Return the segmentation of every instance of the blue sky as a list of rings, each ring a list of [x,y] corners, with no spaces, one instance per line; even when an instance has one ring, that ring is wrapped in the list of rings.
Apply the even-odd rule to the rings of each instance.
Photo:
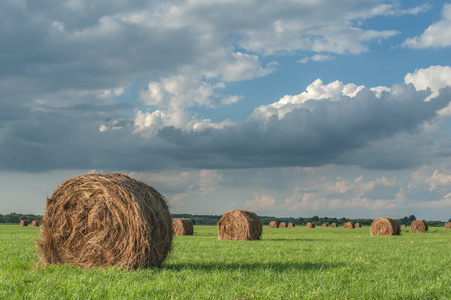
[[[0,5],[0,170],[0,212],[43,213],[46,199],[61,182],[75,175],[91,172],[122,172],[150,184],[167,197],[173,213],[222,214],[231,209],[249,209],[261,215],[302,217],[319,216],[359,218],[400,217],[413,214],[422,219],[447,221],[451,216],[451,107],[451,2],[355,0],[279,1],[86,1],[82,0],[33,2],[5,0]]]

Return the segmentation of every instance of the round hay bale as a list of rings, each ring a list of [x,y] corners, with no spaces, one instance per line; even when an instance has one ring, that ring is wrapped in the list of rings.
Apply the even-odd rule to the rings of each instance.
[[[34,227],[39,227],[40,225],[39,221],[37,220],[33,220],[30,225]]]
[[[401,230],[398,221],[392,218],[387,218],[381,217],[376,219],[372,222],[371,229],[371,235],[378,236],[389,236],[400,235]]]
[[[337,227],[339,226],[335,223],[331,223],[330,227],[338,228]]]
[[[295,224],[291,222],[289,222],[287,226],[290,227],[295,227]]]
[[[310,222],[309,221],[306,225],[307,228],[315,228],[315,224]]]
[[[279,226],[278,222],[276,221],[271,221],[269,224],[269,228],[278,228]]]
[[[80,266],[84,268],[97,267],[112,267],[130,269],[161,265],[171,250],[173,235],[172,220],[167,203],[164,197],[152,187],[139,181],[122,174],[115,173],[106,175],[96,174],[89,174],[76,176],[60,184],[47,201],[41,228],[41,237],[38,243],[38,250],[41,255],[41,259],[44,264],[68,264]]]
[[[403,228],[408,227],[404,224],[400,226]]]
[[[286,228],[287,226],[288,225],[284,222],[282,222],[279,224],[279,228]]]
[[[330,226],[326,223],[322,225],[322,227],[326,227]]]
[[[451,229],[451,222],[446,222],[448,223],[445,223],[444,227],[446,228],[444,229]]]
[[[355,228],[355,224],[352,222],[348,222],[344,224],[344,228],[347,229],[353,229]]]
[[[355,228],[360,228],[363,226],[358,223],[355,223],[354,227],[355,225]]]
[[[28,226],[28,221],[26,220],[21,220],[20,222],[20,226]]]
[[[193,229],[193,225],[191,220],[186,218],[176,218],[172,220],[172,224],[174,232],[174,235],[178,236],[193,235],[194,231]]]
[[[410,227],[411,231],[414,232],[423,232],[428,231],[428,226],[424,220],[416,220],[414,221],[413,221]]]
[[[231,210],[224,214],[218,222],[218,239],[221,240],[259,240],[261,236],[262,232],[262,224],[259,217],[254,213],[250,211],[244,210]]]

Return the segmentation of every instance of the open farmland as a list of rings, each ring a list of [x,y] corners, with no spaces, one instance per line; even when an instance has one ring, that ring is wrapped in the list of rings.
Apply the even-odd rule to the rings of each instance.
[[[411,233],[409,228],[402,228],[401,236],[370,236],[370,227],[351,229],[324,227],[308,228],[301,226],[290,228],[271,228],[264,226],[261,241],[217,241],[217,226],[194,226],[194,236],[174,236],[173,250],[161,269],[124,270],[106,269],[83,270],[77,267],[61,266],[39,267],[35,241],[39,235],[39,228],[14,225],[0,225],[0,299],[131,299],[146,298],[177,299],[250,299],[254,298],[273,299],[372,299],[376,298],[393,299],[448,299],[451,294],[451,229],[431,227],[427,233]]]

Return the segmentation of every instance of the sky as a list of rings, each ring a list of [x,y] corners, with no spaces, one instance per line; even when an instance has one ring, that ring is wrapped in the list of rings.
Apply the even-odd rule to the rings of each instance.
[[[0,213],[44,213],[46,200],[62,182],[78,174],[120,172],[151,185],[167,198],[172,213],[210,214],[220,215],[232,209],[247,209],[264,216],[291,217],[325,216],[330,217],[365,218],[415,216],[419,219],[448,221],[451,213],[451,1],[315,0],[304,1],[232,0],[152,0],[78,0],[58,1],[2,0],[0,9]]]

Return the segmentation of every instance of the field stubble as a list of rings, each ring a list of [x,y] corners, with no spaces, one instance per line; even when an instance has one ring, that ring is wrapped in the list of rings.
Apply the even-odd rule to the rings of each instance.
[[[261,241],[217,241],[217,226],[194,226],[194,236],[175,236],[172,252],[160,270],[152,268],[139,270],[95,269],[85,270],[71,266],[51,266],[44,268],[38,266],[38,257],[35,251],[35,241],[39,235],[39,228],[10,225],[0,225],[0,299],[129,299],[148,298],[171,299],[251,299],[255,298],[270,299],[398,299],[402,298],[417,299],[447,299],[451,293],[451,231],[443,228],[431,228],[427,233],[412,233],[404,227],[400,236],[370,236],[370,227],[354,229],[323,227],[310,229],[300,226],[292,228],[264,228]]]

